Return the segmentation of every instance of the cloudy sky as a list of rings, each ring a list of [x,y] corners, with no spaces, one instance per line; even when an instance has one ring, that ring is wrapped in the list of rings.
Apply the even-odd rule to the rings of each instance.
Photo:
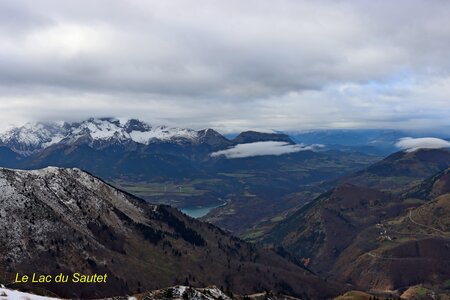
[[[212,127],[223,132],[253,129],[297,130],[319,128],[407,128],[437,130],[450,129],[450,1],[387,0],[383,1],[312,1],[210,0],[150,1],[116,0],[76,1],[45,0],[35,1],[5,0],[0,3],[0,129],[28,121],[51,120],[79,120],[93,116],[138,117],[151,123],[196,128]]]

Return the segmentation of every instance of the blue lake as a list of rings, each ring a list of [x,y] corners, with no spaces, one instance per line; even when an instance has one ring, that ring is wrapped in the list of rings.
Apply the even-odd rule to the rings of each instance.
[[[207,206],[199,207],[195,207],[181,208],[180,210],[184,213],[194,218],[199,218],[204,216],[209,213],[212,209],[225,205],[226,204],[223,204],[219,205]]]

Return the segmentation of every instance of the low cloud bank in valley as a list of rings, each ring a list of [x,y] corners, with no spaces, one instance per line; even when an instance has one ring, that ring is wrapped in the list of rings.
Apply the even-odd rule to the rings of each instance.
[[[396,144],[396,148],[397,147],[407,152],[412,152],[416,150],[425,148],[428,149],[433,149],[446,148],[450,147],[450,142],[442,139],[430,137],[419,138],[403,137],[405,138],[401,138]]]
[[[210,155],[213,157],[224,156],[227,158],[240,158],[256,156],[273,155],[279,155],[309,150],[316,150],[322,146],[320,145],[314,145],[306,146],[302,144],[297,144],[293,145],[285,142],[271,141],[266,141],[262,142],[259,142],[240,144],[228,149],[215,152]]]

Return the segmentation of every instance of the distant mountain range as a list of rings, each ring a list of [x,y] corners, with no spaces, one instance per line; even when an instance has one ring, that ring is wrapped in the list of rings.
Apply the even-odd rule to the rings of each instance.
[[[328,149],[347,151],[359,151],[363,153],[378,155],[390,154],[399,150],[395,145],[398,140],[406,136],[419,137],[424,135],[418,133],[395,130],[380,130],[376,129],[368,130],[324,130],[273,132],[264,132],[248,131],[235,135],[222,135],[213,129],[195,130],[184,128],[176,128],[164,126],[152,126],[137,119],[121,120],[114,118],[91,118],[85,121],[72,123],[64,122],[48,122],[28,123],[23,126],[10,129],[0,134],[0,147],[5,147],[22,156],[30,156],[56,145],[76,145],[85,144],[96,149],[102,149],[113,145],[131,149],[141,146],[163,144],[190,145],[195,146],[206,145],[213,151],[239,144],[266,141],[279,141],[291,144],[296,143],[308,145],[317,144],[323,145]],[[434,134],[434,136],[445,139],[450,138],[442,134]]]
[[[161,126],[155,127],[137,120],[120,121],[112,118],[100,119],[90,119],[82,122],[53,124],[30,124],[10,130],[0,135],[0,166],[21,169],[37,169],[51,166],[83,169],[121,188],[154,203],[166,203],[177,207],[216,206],[226,204],[209,220],[237,233],[257,224],[260,220],[302,204],[302,200],[288,201],[283,199],[291,193],[298,192],[300,184],[305,195],[324,191],[323,181],[336,179],[340,176],[359,170],[381,158],[360,153],[346,153],[296,145],[290,137],[281,133],[264,133],[252,131],[243,132],[230,140],[211,129],[197,131],[188,129],[170,128]],[[229,158],[225,155],[211,155],[222,151],[234,151],[239,158]],[[248,211],[258,207],[257,213],[248,216]],[[273,149],[275,155],[269,155]],[[233,214],[228,213],[231,208]],[[241,145],[246,147],[243,151]]]
[[[133,119],[122,122],[115,118],[91,119],[77,123],[30,123],[18,128],[14,128],[0,134],[0,166],[28,169],[40,168],[48,166],[79,167],[90,171],[104,178],[117,178],[121,176],[129,177],[129,175],[142,179],[160,177],[164,177],[172,179],[206,175],[196,163],[210,160],[212,153],[243,143],[274,141],[295,144],[289,137],[283,134],[273,134],[248,131],[240,134],[232,140],[227,139],[217,132],[211,129],[197,131],[189,129],[173,128],[162,126],[153,127],[146,123]]]
[[[294,143],[287,135],[274,133],[263,133],[251,131],[243,132],[230,141],[217,132],[211,129],[196,131],[191,129],[160,126],[153,127],[146,123],[135,119],[123,121],[113,118],[104,118],[96,119],[92,118],[82,122],[66,123],[29,123],[21,127],[13,128],[0,134],[0,145],[6,147],[23,156],[29,156],[46,149],[58,145],[68,146],[85,144],[95,149],[101,149],[113,146],[119,146],[130,149],[138,147],[167,143],[181,145],[208,145],[211,150],[222,149],[228,146],[244,143],[264,141],[281,141],[289,143]]]
[[[135,119],[131,119],[122,123],[118,119],[110,118],[96,119],[92,118],[79,123],[29,123],[21,127],[11,129],[0,135],[0,141],[2,145],[24,156],[28,156],[55,145],[73,145],[86,144],[96,149],[101,149],[113,145],[120,145],[124,147],[135,147],[138,145],[148,145],[154,143],[161,143],[168,142],[180,144],[197,144],[204,143],[213,145],[221,142],[221,140],[226,141],[220,134],[211,130],[195,131],[190,129],[172,128],[161,126],[153,127],[145,123]]]
[[[293,131],[289,131],[285,132],[292,140],[298,143],[313,144],[321,144],[330,149],[334,149],[344,151],[357,151],[369,154],[386,156],[399,150],[396,144],[402,137],[418,137],[429,136],[431,133],[424,133],[409,131],[378,129],[331,129],[329,130]],[[431,135],[435,137],[450,140],[450,135],[436,132]]]

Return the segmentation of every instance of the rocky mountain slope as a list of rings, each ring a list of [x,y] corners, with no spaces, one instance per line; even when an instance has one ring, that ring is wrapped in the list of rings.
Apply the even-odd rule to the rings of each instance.
[[[335,268],[340,270],[343,278],[365,289],[392,290],[424,283],[433,285],[442,289],[448,288],[447,281],[450,277],[450,192],[448,188],[450,181],[448,176],[450,169],[447,169],[426,181],[403,198],[403,202],[411,203],[425,200],[425,203],[407,209],[394,218],[386,218],[379,223],[363,231],[337,262]],[[360,276],[360,270],[364,270],[365,276]],[[425,187],[434,186],[431,192]],[[418,200],[415,196],[425,195]],[[370,243],[366,243],[370,237]]]
[[[108,282],[87,285],[43,283],[38,286],[40,293],[44,289],[62,297],[97,298],[116,295],[132,294],[178,284],[188,283],[193,286],[202,287],[214,284],[235,293],[246,294],[268,290],[302,297],[318,299],[329,297],[338,293],[339,289],[315,276],[299,266],[269,250],[262,250],[233,237],[216,227],[193,219],[168,206],[148,204],[144,201],[114,188],[101,180],[78,169],[47,168],[42,170],[26,171],[0,169],[0,283],[13,282],[16,272],[23,274],[72,274],[76,272],[83,274],[108,274]],[[13,284],[13,288],[36,289],[34,284]]]

